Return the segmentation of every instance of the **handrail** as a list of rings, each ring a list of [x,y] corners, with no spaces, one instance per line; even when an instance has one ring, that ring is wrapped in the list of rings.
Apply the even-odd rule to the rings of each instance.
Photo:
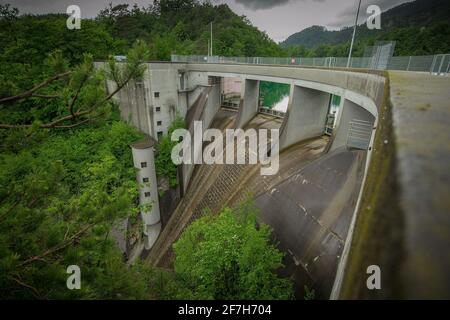
[[[233,63],[246,64],[269,65],[280,65],[299,66],[328,68],[347,68],[347,57],[234,57],[212,56],[197,56],[171,55],[171,62],[192,63]],[[395,56],[390,58],[385,69],[390,70],[425,72],[441,75],[450,73],[450,54],[436,54],[438,55],[416,56]],[[351,57],[350,68],[373,69],[371,57]]]

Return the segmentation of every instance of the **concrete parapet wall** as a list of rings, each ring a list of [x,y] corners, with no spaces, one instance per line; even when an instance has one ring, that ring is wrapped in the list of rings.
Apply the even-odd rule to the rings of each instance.
[[[435,76],[423,73],[399,72],[389,72],[389,85],[385,99],[382,104],[377,132],[373,146],[372,157],[356,221],[354,221],[354,233],[347,260],[336,280],[333,298],[348,299],[450,299],[450,258],[448,251],[450,244],[450,148],[450,107],[450,78]],[[381,290],[369,290],[366,283],[368,276],[366,268],[371,265],[378,265],[381,271]]]

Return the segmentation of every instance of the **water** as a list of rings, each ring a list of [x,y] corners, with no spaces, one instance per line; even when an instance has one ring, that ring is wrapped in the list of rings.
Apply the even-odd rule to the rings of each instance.
[[[263,106],[274,109],[277,108],[276,110],[285,111],[287,108],[288,100],[290,89],[290,85],[278,83],[262,81],[260,83],[260,96],[263,101]]]
[[[287,110],[289,99],[289,95],[285,95],[280,98],[280,100],[273,105],[272,109],[277,111],[286,112]]]

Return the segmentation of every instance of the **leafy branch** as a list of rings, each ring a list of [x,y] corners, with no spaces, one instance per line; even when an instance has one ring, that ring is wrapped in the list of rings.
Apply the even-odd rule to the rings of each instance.
[[[17,95],[0,99],[0,103],[7,103],[16,102],[20,100],[34,97],[43,98],[56,98],[60,95],[46,95],[35,93],[40,89],[44,88],[55,81],[70,76],[67,86],[61,90],[62,96],[68,98],[67,109],[60,117],[45,123],[41,123],[37,122],[29,124],[0,124],[0,129],[6,129],[29,128],[35,127],[43,129],[67,129],[74,128],[106,115],[109,111],[109,100],[123,88],[131,80],[141,78],[145,70],[142,63],[148,58],[148,49],[144,42],[137,41],[127,55],[127,61],[122,64],[117,64],[113,57],[109,59],[106,70],[102,70],[94,67],[93,56],[85,53],[83,62],[73,70],[57,74],[37,85],[31,89]],[[104,91],[104,74],[115,83],[115,89],[107,95]],[[58,56],[53,56],[52,60],[58,60]]]
[[[62,73],[51,77],[42,82],[29,90],[17,95],[0,99],[0,103],[9,103],[24,99],[33,97],[48,98],[59,97],[56,95],[51,95],[53,96],[34,93],[37,91],[42,88],[47,86],[51,83],[55,81],[65,77],[71,74],[71,70],[66,72]]]

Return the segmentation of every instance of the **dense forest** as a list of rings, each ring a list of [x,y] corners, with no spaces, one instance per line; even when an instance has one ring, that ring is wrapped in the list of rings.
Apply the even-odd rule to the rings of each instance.
[[[0,148],[0,299],[234,299],[283,299],[292,297],[292,286],[289,280],[279,278],[274,271],[281,266],[282,253],[271,244],[271,235],[268,226],[256,226],[257,210],[249,204],[233,210],[226,209],[214,216],[208,216],[189,227],[175,245],[174,270],[163,270],[141,263],[128,265],[111,235],[115,224],[127,217],[138,225],[139,212],[137,183],[129,145],[144,136],[119,117],[118,107],[111,98],[130,81],[140,79],[143,74],[143,62],[152,59],[169,59],[171,53],[201,54],[206,52],[209,22],[213,21],[216,28],[214,50],[217,54],[250,55],[279,55],[282,49],[243,18],[236,15],[227,7],[193,1],[161,0],[144,9],[124,5],[106,8],[93,20],[83,20],[81,30],[67,30],[66,25],[67,15],[22,15],[9,5],[0,5]],[[158,147],[157,167],[159,175],[167,175],[172,185],[176,184],[173,166],[167,164],[171,142],[166,135]],[[81,290],[69,290],[66,285],[69,265],[78,265],[81,271]],[[104,84],[106,79],[116,82],[117,90],[107,94]],[[110,55],[125,54],[128,60],[120,67]],[[92,65],[95,59],[108,60],[106,69],[97,69]],[[193,237],[202,238],[202,246],[194,248]],[[213,252],[211,248],[220,248],[220,255]],[[231,233],[236,244],[228,242]],[[183,126],[182,119],[175,126]],[[200,279],[197,274],[208,274]]]
[[[411,55],[426,55],[442,53],[450,53],[450,2],[446,0],[417,0],[413,2],[407,2],[382,13],[381,18],[382,25],[380,30],[369,30],[365,24],[358,25],[354,56],[363,56],[365,46],[373,45],[377,41],[396,41],[396,48],[394,54],[398,56]],[[338,31],[331,31],[321,26],[312,26],[300,32],[293,34],[280,44],[283,48],[287,48],[290,56],[326,57],[325,56],[345,57],[349,50],[349,41],[353,31],[353,27],[346,27]]]

